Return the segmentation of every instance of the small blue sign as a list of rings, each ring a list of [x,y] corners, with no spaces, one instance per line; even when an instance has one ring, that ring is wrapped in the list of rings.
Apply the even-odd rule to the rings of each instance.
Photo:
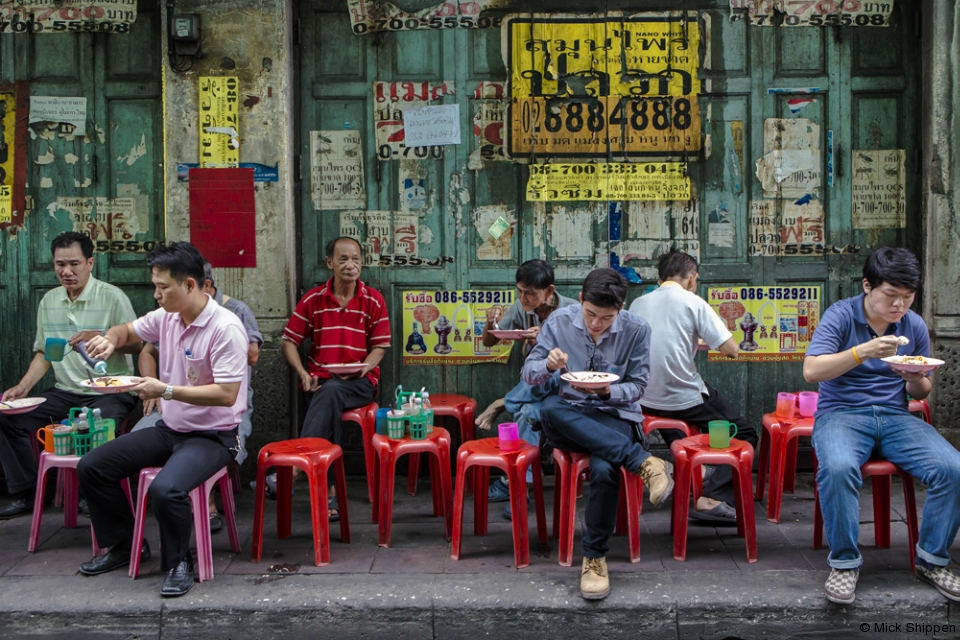
[[[256,163],[239,163],[239,168],[248,168],[254,170],[254,182],[277,182],[279,177],[278,163],[272,167]],[[193,168],[199,168],[199,163],[177,163],[177,180],[183,182],[189,181],[189,170]]]

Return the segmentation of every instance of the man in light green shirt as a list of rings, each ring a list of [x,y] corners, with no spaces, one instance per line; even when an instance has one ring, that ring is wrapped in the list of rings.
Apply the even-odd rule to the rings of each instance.
[[[19,383],[3,392],[2,402],[26,397],[52,366],[56,380],[55,386],[36,395],[47,400],[32,412],[12,416],[0,415],[0,457],[9,493],[15,497],[13,502],[0,510],[0,520],[32,513],[38,469],[30,440],[40,427],[66,418],[72,407],[100,408],[103,419],[113,419],[118,426],[134,406],[135,398],[129,394],[101,394],[87,390],[79,383],[88,377],[88,366],[75,348],[79,342],[100,334],[111,326],[134,321],[136,317],[128,298],[119,288],[91,277],[94,262],[92,241],[87,235],[68,231],[55,238],[51,244],[56,274],[61,285],[44,294],[39,306],[33,359]],[[112,355],[107,361],[107,375],[131,375],[134,369],[130,354],[139,352],[140,343],[130,346],[126,355]],[[61,362],[51,362],[44,358],[48,338],[62,338],[70,344]]]

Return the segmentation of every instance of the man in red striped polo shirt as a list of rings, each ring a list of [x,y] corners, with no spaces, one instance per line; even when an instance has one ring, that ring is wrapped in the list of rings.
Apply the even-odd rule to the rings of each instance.
[[[342,432],[341,414],[347,410],[364,406],[374,400],[380,375],[379,364],[391,341],[391,333],[385,300],[379,292],[360,281],[362,262],[361,246],[353,238],[339,237],[328,242],[325,248],[326,262],[333,275],[326,283],[307,292],[300,301],[285,328],[281,343],[283,355],[300,377],[302,389],[311,396],[300,437],[318,437],[340,444]],[[362,371],[347,375],[332,374],[323,365],[363,363]],[[298,351],[298,347],[306,338],[312,342],[305,366]],[[331,521],[339,518],[334,488],[331,482],[330,491]]]

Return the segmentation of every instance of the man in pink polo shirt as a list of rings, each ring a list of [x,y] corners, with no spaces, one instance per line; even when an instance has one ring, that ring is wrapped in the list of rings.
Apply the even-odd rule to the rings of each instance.
[[[79,484],[86,496],[97,541],[111,551],[80,566],[81,574],[98,575],[129,564],[131,552],[139,552],[143,561],[151,555],[145,540],[138,550],[131,550],[134,522],[119,482],[146,467],[163,467],[149,488],[149,496],[160,524],[162,568],[167,574],[160,594],[169,597],[185,595],[193,585],[193,562],[189,549],[192,527],[191,505],[188,494],[235,458],[239,445],[237,426],[246,407],[248,340],[243,326],[236,316],[203,292],[204,258],[192,244],[176,241],[151,253],[147,259],[160,308],[130,323],[111,327],[104,336],[91,339],[87,350],[93,358],[104,358],[131,341],[159,342],[158,378],[142,377],[132,390],[143,400],[162,398],[162,418],[154,428],[134,432],[96,448],[83,457],[78,467]]]

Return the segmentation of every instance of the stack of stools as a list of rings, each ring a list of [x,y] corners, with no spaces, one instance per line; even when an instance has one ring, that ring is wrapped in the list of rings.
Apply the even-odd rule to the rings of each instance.
[[[309,484],[316,567],[330,564],[330,554],[327,477],[329,468],[333,465],[340,518],[341,542],[350,543],[350,537],[346,485],[341,447],[321,438],[302,438],[268,444],[261,449],[258,457],[252,553],[252,562],[259,562],[262,556],[265,483],[268,468],[275,467],[277,476],[277,538],[285,539],[291,536],[292,510],[292,467],[301,468],[306,474]]]
[[[223,514],[228,532],[232,553],[240,553],[241,547],[235,519],[232,489],[227,467],[223,467],[201,485],[189,492],[193,513],[197,552],[198,577],[200,582],[213,579],[213,556],[209,517],[209,497],[213,487],[219,484],[223,506]],[[144,535],[148,489],[150,485],[160,471],[160,467],[143,468],[139,475],[138,495],[132,549],[137,550],[141,548]],[[129,575],[135,579],[138,575],[140,563],[140,553],[134,552],[130,556]]]
[[[457,394],[436,394],[430,396],[431,409],[434,413],[434,421],[438,417],[444,416],[457,418],[461,436],[461,444],[474,439],[474,421],[478,404],[476,400]],[[408,462],[408,485],[407,490],[410,495],[415,495],[419,473],[419,453],[412,453]]]
[[[406,454],[428,453],[432,455],[430,467],[433,490],[433,514],[444,516],[446,540],[451,539],[452,503],[450,464],[450,435],[444,428],[434,427],[424,440],[414,440],[407,436],[397,439],[378,434],[373,435],[373,446],[379,458],[379,465],[375,467],[375,485],[378,489],[379,499],[373,502],[372,520],[378,523],[378,545],[389,548],[392,524],[396,461],[399,457]]]
[[[733,438],[729,447],[720,449],[710,448],[709,434],[699,434],[673,442],[671,448],[675,463],[675,487],[674,491],[671,532],[674,540],[674,558],[681,561],[686,560],[687,532],[692,475],[700,475],[699,466],[706,464],[725,464],[733,467],[734,478],[735,503],[737,515],[737,536],[745,538],[748,563],[756,562],[758,558],[753,502],[752,480],[753,450],[749,443]]]
[[[534,483],[534,497],[537,520],[538,541],[542,544],[547,544],[546,524],[539,448],[519,440],[519,449],[512,451],[500,451],[499,438],[485,438],[462,443],[458,453],[456,495],[454,502],[452,547],[451,559],[459,560],[461,550],[464,507],[468,469],[475,467],[474,478],[475,486],[479,488],[474,494],[474,535],[485,535],[487,531],[488,501],[487,491],[482,489],[488,485],[490,467],[500,468],[507,474],[512,514],[512,526],[516,568],[523,568],[530,564],[527,500],[526,473],[531,464]]]

